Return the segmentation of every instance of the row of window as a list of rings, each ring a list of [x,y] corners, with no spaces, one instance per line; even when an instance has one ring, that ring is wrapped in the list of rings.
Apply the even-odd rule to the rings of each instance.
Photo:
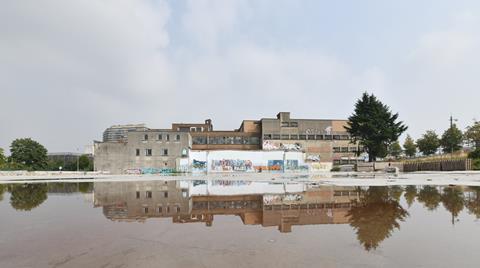
[[[343,208],[350,208],[352,205],[352,203],[313,203],[311,204],[288,204],[268,205],[264,205],[263,208],[265,210],[282,210],[301,209],[322,209]]]
[[[156,212],[159,213],[163,213],[163,208],[162,206],[158,206],[156,209]],[[180,206],[173,206],[176,213],[180,213]],[[145,213],[145,214],[149,213],[149,207],[143,207],[143,213]],[[171,210],[170,206],[166,206],[166,213],[170,213],[171,211]]]
[[[350,152],[354,153],[358,151],[358,148],[356,147],[333,147],[333,152],[336,153],[346,153]]]
[[[281,126],[284,127],[298,127],[298,122],[281,122]]]
[[[153,150],[151,149],[144,149],[144,155],[147,156],[152,156],[153,154]],[[163,149],[161,150],[162,154],[160,155],[164,156],[168,156],[168,149]],[[135,151],[136,156],[140,156],[140,151],[141,151],[140,149],[136,149],[136,153]]]
[[[241,144],[250,145],[259,145],[260,143],[260,138],[258,137],[253,137],[231,136],[213,137],[201,136],[194,136],[196,137],[192,137],[192,143],[195,144],[234,144],[243,145]]]
[[[299,134],[301,135],[294,134],[288,135],[290,134],[264,134],[263,138],[265,139],[263,140],[349,140],[351,139],[349,135],[323,135],[317,134],[318,135],[313,135]]]
[[[151,191],[146,191],[144,196],[145,196],[146,199],[151,199],[153,196],[153,192]],[[136,191],[136,199],[140,199],[141,195],[141,193],[140,191]],[[182,195],[185,199],[187,196],[187,192],[186,190],[182,190]],[[168,198],[168,191],[164,191],[163,194],[163,196],[164,198]]]
[[[160,141],[164,140],[166,141],[170,141],[170,134],[159,134],[155,135],[155,140]],[[150,136],[148,135],[150,134],[144,134],[143,139],[143,141],[148,141]],[[180,135],[178,134],[174,136],[174,140],[177,141],[181,140],[180,139]]]
[[[345,165],[350,164],[352,165],[357,163],[357,160],[355,159],[340,159],[342,160],[337,159],[335,160],[333,160],[333,164],[336,165]]]

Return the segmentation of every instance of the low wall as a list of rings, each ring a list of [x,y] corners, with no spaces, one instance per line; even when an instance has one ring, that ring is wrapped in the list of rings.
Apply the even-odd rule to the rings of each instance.
[[[421,161],[407,162],[403,163],[403,168],[404,172],[427,171],[463,171],[472,170],[472,159],[453,159],[451,160],[443,160],[425,161]]]

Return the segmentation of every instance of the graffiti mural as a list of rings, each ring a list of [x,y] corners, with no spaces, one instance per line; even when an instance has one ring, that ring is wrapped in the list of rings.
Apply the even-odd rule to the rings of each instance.
[[[303,196],[299,194],[287,194],[285,195],[264,195],[263,197],[263,201],[264,205],[271,205],[289,203],[296,203],[303,200]]]
[[[300,143],[283,143],[266,140],[263,143],[263,150],[275,150],[294,151],[302,151],[302,147]]]
[[[206,172],[207,170],[207,162],[205,161],[201,161],[194,159],[193,158],[192,168],[192,172]]]
[[[307,161],[315,162],[319,162],[320,160],[320,156],[318,155],[308,155],[306,158]]]
[[[284,161],[282,160],[268,160],[268,170],[275,171],[283,171],[284,167]]]
[[[141,168],[141,174],[160,174],[171,173],[175,172],[175,170],[171,168],[157,168],[149,167],[147,168]]]
[[[249,185],[253,182],[250,181],[238,180],[214,180],[211,182],[212,186],[244,186]]]
[[[248,160],[242,160],[236,159],[238,160],[228,159],[223,159],[221,160],[212,160],[211,163],[211,170],[214,171],[254,171],[252,161]]]
[[[298,160],[286,160],[285,166],[285,170],[294,171],[308,171],[308,166],[306,165],[300,165]]]

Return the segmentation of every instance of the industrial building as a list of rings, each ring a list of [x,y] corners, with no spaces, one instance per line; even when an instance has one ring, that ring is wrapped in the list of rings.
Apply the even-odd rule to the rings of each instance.
[[[243,120],[239,128],[234,130],[214,130],[212,122],[209,118],[201,123],[173,123],[170,129],[149,129],[144,124],[132,125],[116,125],[105,130],[103,142],[95,142],[95,170],[116,173],[152,173],[176,171],[190,172],[203,165],[203,171],[209,171],[211,166],[227,163],[233,164],[240,163],[242,168],[237,170],[233,167],[229,169],[223,169],[219,171],[253,171],[272,170],[269,165],[275,166],[274,171],[294,170],[298,168],[302,170],[323,169],[332,165],[351,164],[356,162],[361,148],[351,142],[351,138],[345,128],[347,120],[307,119],[299,119],[291,118],[289,112],[279,112],[275,118],[264,118],[257,120]],[[202,156],[202,152],[209,152],[228,158],[218,159],[212,157]],[[289,152],[298,154],[291,159],[287,159]],[[264,159],[256,165],[254,159]],[[267,152],[276,152],[271,155]]]

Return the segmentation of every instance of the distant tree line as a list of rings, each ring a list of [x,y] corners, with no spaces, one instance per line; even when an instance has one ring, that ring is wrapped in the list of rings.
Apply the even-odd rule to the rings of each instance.
[[[40,143],[30,138],[21,138],[13,141],[10,146],[10,156],[6,157],[2,148],[0,148],[0,170],[17,170],[40,171],[50,171],[59,170],[70,171],[77,171],[77,160],[73,161],[71,160],[67,162],[48,158],[47,149]],[[78,170],[83,171],[93,171],[93,160],[86,155],[81,155],[78,159]]]

